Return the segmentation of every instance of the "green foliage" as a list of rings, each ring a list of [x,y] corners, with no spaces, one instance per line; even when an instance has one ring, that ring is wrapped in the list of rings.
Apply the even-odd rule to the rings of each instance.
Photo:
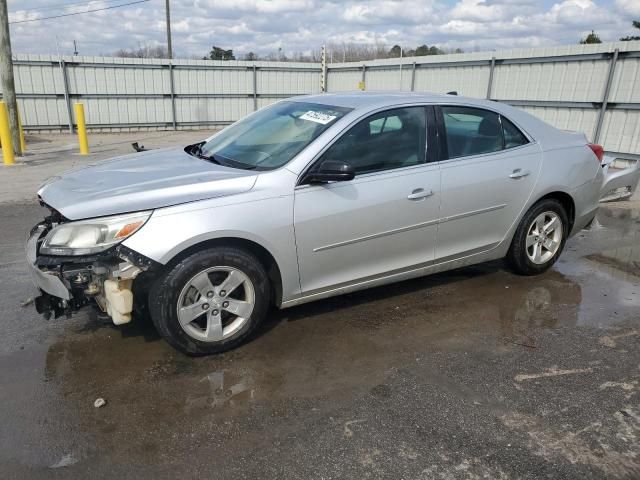
[[[435,46],[430,47],[424,44],[419,46],[415,49],[410,49],[402,51],[402,56],[406,57],[419,56],[438,55],[445,54],[445,51]],[[395,44],[387,53],[388,58],[397,58],[401,56],[401,47]],[[461,53],[463,50],[456,49],[455,53]]]
[[[223,49],[212,45],[212,48],[208,55],[202,58],[205,60],[236,60],[232,49],[228,50]]]
[[[401,56],[402,52],[402,50],[400,46],[398,45],[394,45],[389,51],[389,57],[392,58],[396,58]]]
[[[640,36],[628,36],[620,38],[621,41],[629,41],[640,40]],[[635,21],[635,19],[632,23],[633,27],[637,29],[640,29],[640,21]]]
[[[593,31],[591,33],[586,36],[586,38],[580,40],[579,44],[598,44],[602,43],[602,42],[598,35]]]
[[[424,56],[429,55],[429,47],[426,45],[425,44],[418,46],[415,50],[415,56]]]

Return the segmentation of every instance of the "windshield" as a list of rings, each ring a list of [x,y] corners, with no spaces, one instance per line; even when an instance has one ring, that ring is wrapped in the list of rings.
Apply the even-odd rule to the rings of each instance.
[[[231,167],[261,170],[270,170],[283,166],[328,128],[352,109],[348,108],[303,102],[280,102],[264,109],[251,116],[241,120],[225,129],[209,141],[198,146],[197,156]]]

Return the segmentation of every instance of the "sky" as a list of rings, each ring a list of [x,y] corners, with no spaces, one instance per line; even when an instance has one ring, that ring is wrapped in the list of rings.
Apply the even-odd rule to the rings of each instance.
[[[631,21],[640,19],[640,0],[371,0],[367,1],[297,0],[171,0],[173,55],[190,58],[202,57],[215,45],[238,54],[253,52],[263,56],[281,50],[286,54],[316,50],[324,43],[340,44],[344,42],[393,45],[398,44],[406,48],[424,44],[467,51],[479,51],[568,44],[574,44],[593,29],[605,41],[614,41],[622,36],[634,34]],[[149,0],[144,3],[79,15],[10,25],[13,53],[56,54],[72,54],[75,39],[80,55],[108,55],[119,49],[166,44],[164,0]],[[127,3],[134,0],[8,0],[10,23],[48,16],[86,11]]]

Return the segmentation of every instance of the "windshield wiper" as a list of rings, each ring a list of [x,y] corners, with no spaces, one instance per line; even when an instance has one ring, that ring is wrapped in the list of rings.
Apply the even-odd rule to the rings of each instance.
[[[218,158],[223,158],[224,160],[224,164],[227,166],[232,168],[236,168],[244,170],[252,170],[256,168],[256,166],[255,165],[247,164],[225,156],[221,155],[217,155]]]
[[[185,152],[200,159],[206,160],[219,165],[232,168],[236,168],[246,170],[252,170],[257,169],[258,165],[249,165],[221,155],[212,154],[210,155],[206,155],[202,153],[202,147],[205,141],[185,147]],[[222,157],[224,161],[221,160]]]
[[[225,165],[217,159],[216,159],[214,155],[207,156],[202,153],[202,147],[205,142],[201,142],[185,147],[186,153],[201,159],[209,161],[216,164]]]

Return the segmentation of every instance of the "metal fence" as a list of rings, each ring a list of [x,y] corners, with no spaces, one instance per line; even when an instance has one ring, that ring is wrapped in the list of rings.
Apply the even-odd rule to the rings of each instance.
[[[30,55],[18,55],[14,63],[17,97],[25,130],[72,130],[74,122],[72,103],[80,102],[84,103],[88,129],[100,130],[193,128],[197,126],[222,125],[228,124],[269,103],[295,95],[320,92],[321,65],[304,63],[139,59],[97,57],[62,57]]]
[[[72,130],[74,122],[72,104],[81,101],[85,106],[88,128],[98,130],[191,128],[231,123],[254,110],[282,98],[302,94],[319,93],[323,84],[329,92],[359,89],[446,92],[454,90],[462,95],[499,100],[522,108],[560,128],[585,132],[590,140],[602,143],[606,150],[638,159],[640,152],[640,42],[619,42],[599,45],[580,45],[394,59],[322,65],[310,63],[132,59],[97,57],[64,57],[29,55],[18,55],[14,62],[19,105],[25,130]]]
[[[559,128],[584,132],[591,141],[602,143],[607,151],[639,159],[640,149],[640,41],[592,45],[582,45],[422,57],[380,60],[354,63],[329,64],[325,73],[328,92],[353,90],[363,83],[366,90],[396,90],[442,92],[456,91],[461,95],[501,101],[524,109]]]

